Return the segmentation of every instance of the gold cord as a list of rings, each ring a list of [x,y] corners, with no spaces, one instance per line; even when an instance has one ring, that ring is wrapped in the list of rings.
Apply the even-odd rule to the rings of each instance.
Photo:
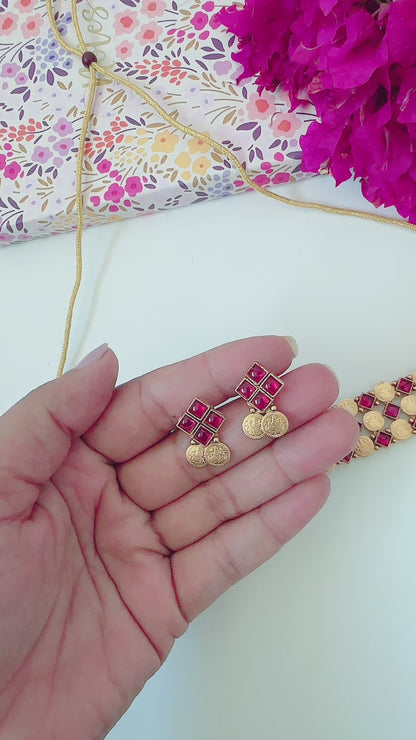
[[[90,73],[88,98],[82,123],[77,161],[76,188],[77,220],[76,243],[76,277],[68,308],[60,361],[57,376],[62,376],[67,358],[74,306],[82,278],[82,242],[83,220],[82,172],[85,142],[95,96],[97,72],[131,90],[149,104],[165,121],[184,134],[201,140],[208,144],[211,148],[233,164],[246,184],[256,192],[286,205],[308,209],[313,209],[328,213],[344,216],[351,216],[380,223],[393,225],[415,231],[416,225],[403,220],[369,213],[364,211],[326,205],[314,202],[300,201],[280,195],[254,182],[235,155],[224,146],[207,135],[181,123],[172,116],[145,90],[119,75],[104,68],[94,61],[89,68]],[[82,57],[87,49],[79,24],[77,12],[77,0],[71,0],[72,17],[80,49],[71,46],[64,40],[59,31],[52,11],[52,0],[46,0],[47,10],[50,24],[57,42],[69,53]]]

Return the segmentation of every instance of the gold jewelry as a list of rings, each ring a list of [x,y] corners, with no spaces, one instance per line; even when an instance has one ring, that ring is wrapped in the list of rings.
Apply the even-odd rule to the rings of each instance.
[[[222,467],[230,461],[231,455],[230,448],[219,440],[218,433],[226,418],[214,408],[204,401],[196,398],[177,422],[176,427],[191,437],[191,442],[185,453],[187,461],[195,467],[203,467],[207,464],[217,467]]]
[[[337,463],[347,462],[356,457],[368,457],[376,450],[389,447],[393,443],[411,438],[412,434],[416,434],[416,370],[411,374],[400,378],[392,383],[386,382],[378,383],[373,390],[363,393],[354,399],[342,399],[337,406],[346,410],[356,417],[362,432],[367,431],[371,434],[361,434],[354,450]]]
[[[244,434],[251,439],[260,439],[264,437],[277,438],[284,436],[289,428],[288,418],[273,405],[274,399],[284,386],[284,382],[278,377],[271,373],[258,363],[256,361],[249,369],[236,389],[236,393],[247,402],[250,408],[250,413],[243,419],[242,426]]]

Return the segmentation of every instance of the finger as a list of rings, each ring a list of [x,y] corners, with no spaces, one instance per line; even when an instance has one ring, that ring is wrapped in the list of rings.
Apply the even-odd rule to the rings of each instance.
[[[174,554],[171,560],[172,572],[178,600],[183,614],[188,621],[193,619],[211,604],[232,585],[271,557],[309,522],[324,504],[329,494],[330,486],[328,477],[323,474],[299,484],[239,519],[226,523],[205,538]]]
[[[330,466],[354,448],[359,432],[357,423],[349,413],[337,408],[333,408],[269,446],[230,470],[193,490],[179,499],[154,513],[154,526],[165,544],[172,550],[178,550],[200,539],[228,520],[237,518],[287,490],[296,484],[328,470]]]
[[[192,358],[158,370],[136,379],[116,389],[112,400],[99,422],[89,432],[86,439],[91,446],[115,462],[124,462],[158,442],[174,428],[177,421],[195,397],[200,397],[213,405],[218,405],[231,397],[237,384],[251,364],[256,360],[277,373],[283,373],[293,360],[293,351],[284,337],[269,336],[249,338],[226,344]]]
[[[181,433],[169,436],[153,447],[119,467],[118,474],[120,485],[130,498],[144,508],[154,510],[169,503],[201,483],[218,475],[218,469],[208,465],[203,468],[195,468],[186,461],[185,450],[189,440]],[[284,374],[285,385],[277,399],[279,409],[288,417],[291,430],[307,422],[327,409],[336,400],[338,393],[338,384],[334,375],[327,367],[320,365],[307,365]],[[243,434],[241,424],[248,411],[248,406],[241,400],[237,400],[221,409],[227,418],[221,430],[221,439],[231,448],[232,456],[229,467],[236,465],[270,443],[270,437],[259,440],[251,440]],[[155,477],[155,469],[159,473]]]
[[[100,354],[89,356],[90,363],[73,370],[33,391],[0,418],[0,519],[28,514],[38,494],[38,486],[46,482],[65,458],[73,438],[82,435],[98,418],[111,398],[118,371],[117,357],[105,346],[99,349]]]

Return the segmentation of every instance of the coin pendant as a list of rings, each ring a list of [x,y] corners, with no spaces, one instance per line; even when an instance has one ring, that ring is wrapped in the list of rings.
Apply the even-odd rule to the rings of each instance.
[[[231,457],[231,453],[229,447],[223,443],[219,442],[213,442],[206,447],[204,452],[204,456],[207,463],[213,466],[218,466],[218,467],[226,465],[230,461]]]
[[[263,431],[268,437],[275,438],[279,438],[285,435],[289,428],[289,422],[286,416],[282,413],[278,411],[268,411],[262,419],[261,426]]]
[[[375,411],[369,411],[363,415],[363,423],[366,428],[370,431],[378,431],[384,428],[385,421],[383,417],[379,412]]]
[[[358,412],[358,406],[357,404],[354,400],[348,398],[341,400],[337,405],[338,407],[346,410],[352,414],[355,417]]]
[[[385,402],[389,402],[394,399],[395,395],[395,389],[393,385],[387,382],[381,382],[375,386],[374,394],[378,400]]]
[[[403,411],[407,414],[412,416],[416,414],[416,396],[412,395],[407,395],[409,396],[404,396],[401,400],[401,407]]]
[[[416,369],[412,374],[413,382],[416,383]]]
[[[259,412],[252,412],[245,417],[242,424],[243,431],[246,436],[252,439],[260,439],[264,437],[265,433],[262,428],[262,420],[263,418]]]
[[[367,457],[373,453],[375,448],[374,449],[374,444],[370,437],[366,436],[360,436],[357,444],[355,450],[355,454],[359,457]]]
[[[204,455],[204,446],[199,444],[192,444],[188,446],[185,454],[188,462],[192,465],[199,468],[203,467],[207,464]]]
[[[390,430],[393,437],[398,440],[404,440],[409,439],[412,435],[412,428],[410,424],[406,420],[402,419],[396,419],[390,426]]]

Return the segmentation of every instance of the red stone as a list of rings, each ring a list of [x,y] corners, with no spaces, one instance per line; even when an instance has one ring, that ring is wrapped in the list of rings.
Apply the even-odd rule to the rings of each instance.
[[[202,426],[200,426],[197,432],[194,436],[195,441],[203,445],[207,445],[213,439],[214,435],[215,434],[211,431]]]
[[[197,426],[197,422],[189,416],[185,414],[179,421],[176,426],[190,436]]]
[[[236,392],[239,395],[246,401],[250,400],[256,391],[256,387],[251,383],[247,380],[243,380],[243,382],[237,387]]]
[[[258,364],[254,363],[253,365],[247,373],[247,377],[249,378],[257,384],[260,384],[267,374],[267,371]]]
[[[411,392],[413,388],[413,381],[410,379],[406,378],[402,378],[397,382],[396,387],[397,391],[406,394],[412,393]]]
[[[375,440],[375,444],[379,446],[388,447],[390,444],[392,440],[392,436],[389,432],[379,431],[376,436]]]
[[[264,393],[260,390],[252,400],[251,403],[260,411],[264,411],[270,404],[271,406],[271,401],[269,397]]]
[[[395,404],[391,403],[387,403],[383,412],[383,414],[387,417],[391,419],[397,419],[398,416],[400,412],[400,407]]]
[[[82,63],[86,68],[90,67],[92,63],[96,63],[97,62],[97,58],[95,54],[94,53],[90,51],[85,51],[87,52],[84,52],[81,59]]]
[[[206,413],[209,409],[208,405],[198,399],[195,399],[188,409],[188,413],[193,414],[191,415],[200,420],[204,417]]]
[[[270,396],[275,397],[284,385],[282,381],[270,374],[262,384],[261,386],[263,390],[265,390]]]
[[[343,458],[342,458],[341,462],[349,463],[353,457],[354,451],[351,451],[350,453]]]
[[[224,421],[224,417],[218,413],[214,411],[212,411],[207,417],[204,421],[205,424],[210,427],[216,430],[220,428]]]
[[[371,409],[373,406],[375,402],[375,396],[371,394],[367,393],[363,393],[360,398],[358,402],[358,405],[363,408],[367,409]]]

